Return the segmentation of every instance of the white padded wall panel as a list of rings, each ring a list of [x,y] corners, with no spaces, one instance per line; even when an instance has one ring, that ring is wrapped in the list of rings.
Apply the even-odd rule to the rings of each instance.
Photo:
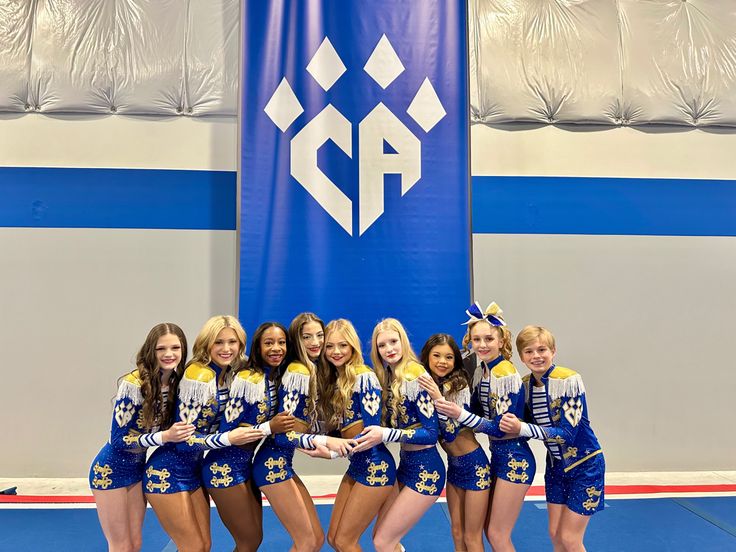
[[[708,125],[736,125],[736,2],[719,0],[691,0],[687,2],[620,0],[623,41],[623,94],[626,101],[625,119],[631,124],[656,123],[686,124],[695,126]]]
[[[186,49],[187,110],[190,115],[224,115],[237,113],[237,97],[239,72],[239,24],[232,23],[239,21],[239,5],[237,0],[220,0],[216,2],[209,0],[190,0]]]
[[[181,53],[184,37],[186,4],[177,0],[150,2],[139,0],[78,0],[71,2],[56,0],[40,0],[36,14],[36,27],[34,35],[30,103],[42,112],[73,112],[174,114],[183,103],[183,68]]]
[[[470,20],[471,46],[474,58],[474,81],[471,85],[472,92],[473,118],[476,122],[491,123],[526,121],[545,123],[612,123],[615,117],[616,103],[620,91],[616,3],[611,0],[476,0],[471,3]]]
[[[30,23],[33,3],[26,0],[7,0],[0,3],[0,111],[22,112],[26,110],[28,91],[28,77],[31,55],[31,27]]]

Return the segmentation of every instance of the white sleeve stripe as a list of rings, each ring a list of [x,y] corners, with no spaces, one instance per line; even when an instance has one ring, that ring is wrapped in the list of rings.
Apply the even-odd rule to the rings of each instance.
[[[299,448],[314,450],[316,447],[313,442],[315,436],[311,434],[301,434],[299,438]]]
[[[229,440],[226,433],[220,434],[213,434],[205,437],[204,442],[206,446],[211,449],[226,448],[224,447],[230,446]]]
[[[403,433],[399,430],[388,428],[382,428],[383,435],[382,442],[399,442]]]
[[[458,419],[460,423],[472,429],[473,429],[480,425],[483,419],[480,417],[463,409]]]

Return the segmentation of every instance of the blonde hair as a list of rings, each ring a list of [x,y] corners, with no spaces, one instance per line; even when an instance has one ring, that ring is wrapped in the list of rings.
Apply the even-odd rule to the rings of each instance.
[[[516,346],[518,354],[521,356],[523,349],[533,342],[537,340],[547,345],[550,349],[555,350],[556,348],[555,339],[552,333],[544,327],[531,325],[526,325],[519,333],[516,339]]]
[[[359,337],[352,323],[345,319],[337,319],[328,323],[325,329],[325,347],[330,335],[340,332],[353,350],[350,359],[344,364],[342,369],[336,368],[327,359],[324,350],[320,358],[319,385],[320,392],[319,396],[325,399],[321,401],[319,406],[322,418],[326,422],[328,430],[338,428],[342,418],[347,410],[348,404],[351,399],[355,382],[357,378],[356,369],[364,364]]]
[[[384,390],[390,387],[391,393],[388,401],[383,401],[382,420],[386,415],[386,407],[390,410],[391,416],[389,420],[392,426],[396,425],[398,406],[402,402],[401,391],[401,385],[404,380],[404,371],[409,362],[419,362],[410,344],[406,330],[399,321],[393,318],[386,318],[378,323],[374,328],[371,341],[371,358],[375,372]],[[394,331],[398,333],[402,351],[402,357],[398,364],[392,369],[393,377],[389,382],[388,374],[378,350],[377,339],[379,334],[388,331]]]
[[[193,346],[192,359],[188,365],[196,363],[209,365],[212,360],[210,355],[210,351],[220,332],[225,328],[229,328],[233,329],[239,342],[239,352],[222,377],[224,382],[229,384],[229,380],[232,375],[244,368],[246,361],[246,346],[247,336],[241,324],[234,316],[226,315],[219,315],[211,318],[205,323],[196,338]]]
[[[323,333],[325,328],[323,321],[313,313],[309,312],[305,312],[296,316],[292,321],[288,330],[289,340],[292,346],[291,360],[305,366],[308,370],[310,374],[309,383],[309,395],[306,399],[306,404],[311,424],[316,424],[318,420],[317,404],[316,400],[318,387],[317,376],[317,365],[309,357],[301,335],[301,331],[304,326],[310,322],[314,322],[321,326]]]
[[[500,352],[504,359],[510,360],[512,356],[512,345],[513,337],[507,326],[495,326],[486,320],[482,319],[469,323],[467,331],[463,339],[463,344],[466,350],[470,350],[471,336],[472,329],[480,323],[484,322],[489,325],[492,330],[496,330],[498,339],[501,341]]]

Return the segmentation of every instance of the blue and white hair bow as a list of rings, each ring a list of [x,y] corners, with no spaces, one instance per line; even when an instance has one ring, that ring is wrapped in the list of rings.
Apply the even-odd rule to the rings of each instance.
[[[463,325],[465,325],[484,320],[497,327],[502,326],[506,326],[506,324],[502,317],[503,313],[502,309],[493,301],[485,310],[482,310],[480,305],[477,301],[465,311],[469,318]]]

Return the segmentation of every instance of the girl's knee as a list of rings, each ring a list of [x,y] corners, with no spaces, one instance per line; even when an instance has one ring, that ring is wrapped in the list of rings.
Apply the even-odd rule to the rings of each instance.
[[[376,552],[393,552],[394,546],[393,544],[380,534],[375,534],[373,540],[374,547],[376,550]]]
[[[487,529],[487,537],[493,549],[501,548],[510,542],[510,534],[506,531],[499,530],[498,528],[492,526]]]
[[[455,542],[462,542],[464,535],[464,531],[462,527],[459,527],[455,525],[454,524],[451,528],[452,537]]]
[[[335,550],[340,551],[348,549],[357,543],[348,535],[336,534],[331,545]]]
[[[553,545],[558,547],[562,546],[562,542],[560,538],[560,533],[559,528],[550,528],[549,531],[549,536],[553,544]]]
[[[583,545],[581,535],[576,532],[563,531],[558,535],[559,541],[564,550],[571,552],[576,552],[583,549]]]
[[[131,548],[132,552],[138,552],[141,550],[142,546],[142,535],[134,535],[132,538]]]

